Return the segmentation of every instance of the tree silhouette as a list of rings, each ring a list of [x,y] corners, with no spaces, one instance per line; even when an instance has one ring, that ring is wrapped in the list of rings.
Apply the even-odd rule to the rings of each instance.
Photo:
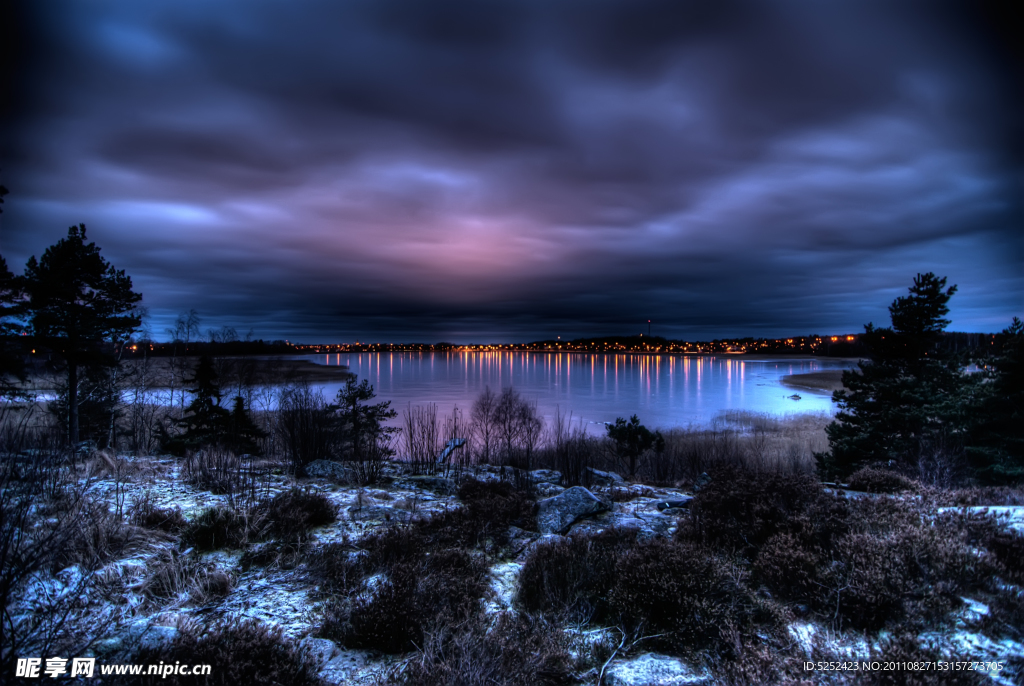
[[[1011,325],[998,336],[999,353],[992,362],[986,375],[990,382],[980,385],[980,398],[973,416],[978,418],[972,430],[972,444],[967,448],[971,464],[978,476],[987,481],[1020,480],[1024,477],[1024,323],[1015,316]]]
[[[235,396],[231,412],[227,419],[227,428],[225,442],[230,449],[238,454],[257,454],[261,452],[258,443],[260,439],[265,438],[267,434],[255,424],[245,407],[244,400],[241,396]]]
[[[395,451],[392,447],[392,438],[400,429],[384,426],[384,422],[397,416],[397,412],[390,408],[390,401],[373,404],[367,402],[375,397],[374,389],[365,378],[360,384],[356,384],[354,379],[349,379],[336,396],[337,403],[334,407],[339,423],[338,435],[343,459],[355,462],[363,483],[370,483],[376,480],[384,460],[394,455]]]
[[[230,414],[228,410],[220,405],[221,395],[217,374],[210,356],[202,355],[191,379],[185,380],[192,386],[186,390],[194,396],[186,408],[184,416],[176,423],[184,431],[176,436],[164,438],[164,449],[173,454],[182,455],[188,450],[216,444],[227,431]]]
[[[652,448],[660,452],[664,449],[664,439],[660,432],[652,432],[639,422],[638,415],[633,415],[628,422],[623,417],[618,417],[613,425],[609,425],[607,429],[608,435],[616,444],[616,453],[627,469],[630,477],[635,476],[641,456]]]
[[[20,279],[11,273],[4,258],[0,255],[0,395],[8,397],[17,394],[18,388],[11,382],[15,379],[23,381],[25,372],[21,347],[18,343],[18,335],[23,330],[18,321],[23,309]]]
[[[858,370],[844,372],[842,381],[847,390],[836,391],[833,398],[840,408],[835,421],[826,428],[832,453],[818,455],[820,467],[827,478],[843,477],[861,466],[876,463],[891,463],[906,470],[917,467],[923,459],[956,459],[963,448],[966,380],[957,359],[937,349],[941,333],[947,325],[948,303],[957,286],[945,287],[946,279],[928,273],[916,275],[908,296],[897,298],[889,308],[892,328],[876,328],[871,324],[866,325],[863,340],[870,350],[871,360],[858,364]]]
[[[68,236],[48,248],[39,260],[32,256],[26,266],[24,280],[30,329],[38,345],[47,348],[61,357],[66,365],[68,397],[67,438],[73,447],[79,440],[78,404],[79,372],[82,365],[114,365],[113,353],[117,344],[132,333],[141,321],[136,305],[143,297],[132,290],[132,281],[123,270],[118,271],[100,255],[100,248],[93,243],[86,243],[86,226],[69,227]]]

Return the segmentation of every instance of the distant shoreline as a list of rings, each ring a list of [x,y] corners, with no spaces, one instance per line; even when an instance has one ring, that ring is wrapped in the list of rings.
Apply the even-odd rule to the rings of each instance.
[[[842,376],[845,370],[824,370],[816,372],[786,375],[782,377],[781,382],[786,385],[791,387],[829,393],[845,389],[842,383]]]
[[[542,349],[530,350],[464,350],[456,349],[432,351],[428,350],[397,350],[359,350],[323,352],[297,352],[296,356],[307,356],[377,354],[414,353],[429,354],[454,353],[458,354],[521,353],[541,354],[604,355],[633,355],[691,357],[714,357],[757,360],[826,360],[855,362],[865,359],[861,356],[826,356],[803,353],[798,354],[776,353],[743,353],[660,351],[626,350],[546,350]]]
[[[215,358],[215,362],[223,365],[218,373],[227,372],[228,377],[241,373],[252,380],[254,386],[273,386],[297,383],[310,383],[343,381],[353,376],[346,365],[321,365],[310,360],[269,357],[244,356]],[[189,368],[186,373],[190,374],[198,362],[198,357],[181,358],[153,357],[148,360],[149,390],[181,389],[182,380],[172,373],[172,363],[185,362]],[[59,383],[67,379],[61,372],[39,372],[29,375],[25,382],[17,385],[21,390],[38,392],[55,391]],[[138,370],[143,366],[143,360],[137,358],[122,361],[129,374]],[[226,378],[220,382],[232,383]]]

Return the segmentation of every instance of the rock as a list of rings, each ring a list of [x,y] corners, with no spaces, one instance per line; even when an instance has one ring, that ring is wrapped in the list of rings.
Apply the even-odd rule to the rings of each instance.
[[[129,640],[140,648],[147,649],[155,649],[174,640],[179,634],[179,630],[174,627],[155,625],[149,624],[147,620],[141,620],[131,625],[128,630]]]
[[[587,535],[593,535],[610,528],[624,529],[628,528],[638,530],[638,538],[642,540],[658,536],[667,536],[674,521],[669,517],[662,514],[648,513],[635,513],[624,511],[603,513],[593,518],[578,522],[570,527],[573,534],[579,533]]]
[[[444,477],[432,475],[415,475],[402,478],[396,481],[394,485],[400,488],[409,488],[420,489],[446,495],[453,495],[458,492],[458,487],[454,481]]]
[[[547,482],[540,482],[534,485],[535,492],[541,497],[544,498],[555,496],[565,491],[565,488],[556,484]]]
[[[317,669],[321,669],[325,665],[338,653],[338,648],[334,642],[328,639],[311,637],[305,638],[298,642],[298,649],[304,657],[314,663]]]
[[[530,542],[513,558],[515,562],[523,563],[539,546],[543,546],[553,544],[559,541],[566,540],[565,536],[557,534],[546,534],[540,536]]]
[[[124,639],[120,636],[113,636],[107,638],[101,639],[95,642],[92,646],[93,651],[98,655],[106,655],[119,652],[124,648]]]
[[[348,510],[349,514],[353,521],[372,521],[395,522],[406,523],[413,517],[409,511],[398,509],[391,507],[374,505],[359,508],[351,506]]]
[[[323,478],[335,483],[342,484],[352,484],[358,482],[358,476],[356,471],[338,462],[329,460],[316,460],[305,466],[305,472],[307,476],[317,478]]]
[[[369,651],[344,649],[320,669],[319,676],[328,683],[343,684],[369,683],[368,673],[376,663],[374,658]]]
[[[566,533],[570,526],[580,518],[606,511],[608,507],[588,490],[579,486],[575,486],[556,496],[542,500],[538,504],[539,508],[537,517],[538,529],[541,533]]]
[[[711,483],[712,479],[705,471],[702,474],[698,476],[694,483],[693,490],[695,494]]]
[[[613,472],[607,472],[588,467],[587,470],[590,476],[591,482],[596,485],[607,486],[615,486],[622,487],[626,485],[625,480],[619,475]]]
[[[677,517],[688,513],[688,509],[676,508],[667,508],[661,511],[661,513],[666,516]]]
[[[609,667],[604,683],[608,686],[679,686],[695,684],[712,684],[711,674],[696,672],[680,659],[651,653],[629,660],[616,660]]]
[[[663,511],[672,508],[683,509],[687,509],[694,497],[690,496],[683,496],[670,500],[662,501],[657,503],[656,506],[659,511]]]
[[[531,480],[535,483],[547,483],[557,485],[561,483],[562,475],[558,470],[538,469],[530,472]]]

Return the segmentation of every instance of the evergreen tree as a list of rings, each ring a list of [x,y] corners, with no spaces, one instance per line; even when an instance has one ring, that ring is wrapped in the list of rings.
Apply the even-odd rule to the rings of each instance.
[[[337,395],[337,404],[333,406],[338,420],[338,434],[343,459],[355,462],[362,482],[367,483],[375,481],[384,461],[395,454],[392,444],[392,438],[400,429],[385,426],[384,422],[397,416],[397,412],[390,408],[390,401],[373,404],[367,402],[375,397],[374,389],[365,378],[358,386],[353,379],[349,379]]]
[[[115,437],[112,428],[123,413],[118,392],[113,380],[113,369],[106,365],[93,365],[84,367],[79,377],[78,392],[78,416],[80,440],[92,442],[99,448],[107,448]],[[50,405],[50,409],[62,425],[67,425],[69,413],[68,387],[65,381],[58,385],[55,399]]]
[[[11,397],[18,395],[19,391],[14,382],[24,380],[25,376],[23,357],[23,349],[19,335],[23,329],[18,320],[23,313],[22,288],[20,279],[11,273],[4,258],[0,255],[0,396]]]
[[[836,391],[833,398],[841,410],[827,429],[831,452],[817,456],[825,478],[840,478],[867,464],[884,463],[907,470],[915,469],[922,460],[956,459],[962,452],[968,411],[969,381],[963,373],[958,359],[940,352],[937,344],[948,322],[948,303],[957,286],[945,287],[946,279],[929,273],[916,275],[908,296],[897,298],[889,308],[892,328],[875,328],[870,322],[865,328],[864,341],[870,351],[870,360],[858,364],[859,369],[844,372],[842,380],[847,390]]]
[[[192,386],[187,391],[193,395],[192,400],[185,410],[185,415],[176,423],[183,431],[180,435],[164,438],[164,449],[173,454],[181,455],[187,450],[218,444],[228,431],[230,412],[220,405],[221,395],[218,378],[210,355],[202,355],[192,377],[186,381]]]
[[[226,446],[237,454],[257,454],[261,452],[258,441],[265,438],[267,434],[256,425],[245,407],[242,396],[235,396],[233,403],[233,407],[227,421],[227,429],[225,439]]]
[[[132,290],[132,281],[122,270],[118,271],[102,257],[96,243],[86,243],[86,226],[82,224],[69,229],[68,236],[47,249],[38,261],[34,255],[27,263],[23,283],[27,297],[26,308],[35,345],[48,349],[64,360],[67,377],[67,437],[72,446],[79,441],[79,397],[80,371],[82,367],[116,365],[114,353],[117,344],[132,333],[141,322],[137,305],[142,296]]]
[[[989,366],[985,376],[988,383],[980,385],[980,396],[974,415],[978,419],[972,431],[972,440],[967,452],[976,475],[986,481],[1021,480],[1024,476],[1024,323],[1015,316],[1012,324],[998,336],[999,353]]]
[[[635,476],[641,456],[653,448],[658,452],[664,451],[664,439],[660,432],[652,432],[640,423],[637,415],[633,415],[628,422],[624,418],[618,417],[614,424],[607,427],[608,437],[615,442],[617,455],[627,468],[629,477]]]

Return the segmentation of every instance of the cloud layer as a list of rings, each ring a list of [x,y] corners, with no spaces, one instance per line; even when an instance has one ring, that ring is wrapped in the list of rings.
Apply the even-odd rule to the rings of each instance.
[[[961,285],[952,311],[953,329],[995,331],[1024,310],[1020,56],[996,7],[944,3],[684,2],[373,1],[289,3],[240,0],[235,2],[49,3],[14,17],[24,42],[9,50],[11,102],[0,138],[0,179],[11,191],[0,228],[3,253],[14,266],[59,238],[68,225],[84,221],[110,260],[130,273],[145,298],[157,338],[178,312],[195,307],[205,323],[294,340],[512,340],[638,332],[651,318],[662,335],[697,338],[858,330],[866,321],[885,322],[887,306],[919,271],[934,271]]]

